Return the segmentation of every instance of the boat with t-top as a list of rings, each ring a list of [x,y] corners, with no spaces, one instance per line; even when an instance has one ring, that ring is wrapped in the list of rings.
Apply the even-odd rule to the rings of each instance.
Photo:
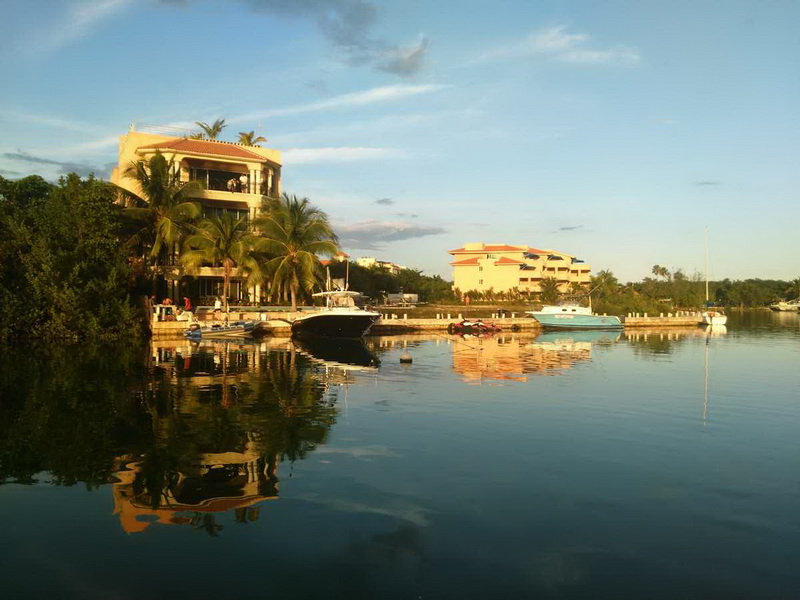
[[[359,292],[344,290],[330,291],[316,293],[312,296],[325,299],[325,307],[318,311],[299,316],[292,321],[291,326],[292,336],[297,337],[362,338],[380,316],[380,313],[369,311],[356,305],[356,300],[362,296]]]
[[[600,315],[593,313],[591,307],[582,306],[576,303],[567,302],[556,305],[544,305],[540,311],[527,311],[545,330],[584,329],[620,329],[624,327],[620,318],[616,316]]]

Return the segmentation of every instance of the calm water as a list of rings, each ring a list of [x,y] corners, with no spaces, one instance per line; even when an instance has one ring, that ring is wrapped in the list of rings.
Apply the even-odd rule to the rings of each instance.
[[[500,335],[480,340],[430,336],[370,338],[365,347],[296,347],[286,339],[256,345],[161,342],[145,349],[54,350],[48,355],[5,351],[0,357],[0,590],[4,597],[199,598],[800,598],[800,316],[756,313],[731,317],[726,333],[697,330],[620,334]],[[411,366],[398,363],[405,349],[415,358]]]

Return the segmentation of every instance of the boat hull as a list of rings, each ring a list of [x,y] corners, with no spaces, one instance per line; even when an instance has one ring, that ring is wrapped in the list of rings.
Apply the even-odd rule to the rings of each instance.
[[[702,321],[703,325],[716,326],[722,326],[726,325],[727,321],[727,315],[717,312],[707,312],[702,314]]]
[[[579,330],[602,329],[622,329],[623,325],[619,317],[613,316],[588,315],[582,314],[566,314],[540,313],[534,312],[530,313],[545,330]]]
[[[235,337],[253,334],[261,323],[254,321],[238,321],[226,326],[225,325],[206,327],[193,327],[185,331],[184,335],[187,339],[194,340],[199,340],[203,338],[218,337]]]
[[[291,324],[292,336],[300,338],[319,337],[332,338],[361,338],[367,333],[379,316],[367,313],[358,315],[352,314],[321,313],[297,319]]]

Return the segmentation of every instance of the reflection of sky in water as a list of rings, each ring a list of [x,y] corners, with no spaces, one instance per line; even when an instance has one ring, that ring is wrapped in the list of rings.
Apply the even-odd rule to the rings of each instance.
[[[2,391],[16,390],[13,403],[3,403],[2,472],[29,465],[39,485],[0,485],[0,518],[5,532],[0,567],[6,593],[31,596],[57,593],[86,596],[193,595],[200,597],[271,593],[280,597],[778,597],[800,587],[794,561],[800,535],[797,439],[800,331],[795,323],[748,315],[732,317],[725,335],[701,330],[630,331],[590,340],[576,336],[504,334],[478,340],[434,335],[367,339],[367,349],[380,363],[365,370],[316,358],[281,339],[237,346],[156,342],[146,374],[95,355],[74,355],[52,372],[18,364],[2,371]],[[138,533],[125,534],[118,505],[123,490],[137,511]],[[411,366],[398,363],[405,350],[415,358]]]

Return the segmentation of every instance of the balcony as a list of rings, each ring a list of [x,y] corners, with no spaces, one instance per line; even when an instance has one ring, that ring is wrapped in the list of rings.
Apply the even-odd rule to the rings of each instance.
[[[203,184],[206,191],[205,196],[210,198],[229,199],[242,194],[265,196],[274,196],[278,194],[277,178],[270,178],[268,174],[264,172],[257,173],[257,182],[251,173],[239,171],[190,167],[189,172],[189,180],[198,181]]]

